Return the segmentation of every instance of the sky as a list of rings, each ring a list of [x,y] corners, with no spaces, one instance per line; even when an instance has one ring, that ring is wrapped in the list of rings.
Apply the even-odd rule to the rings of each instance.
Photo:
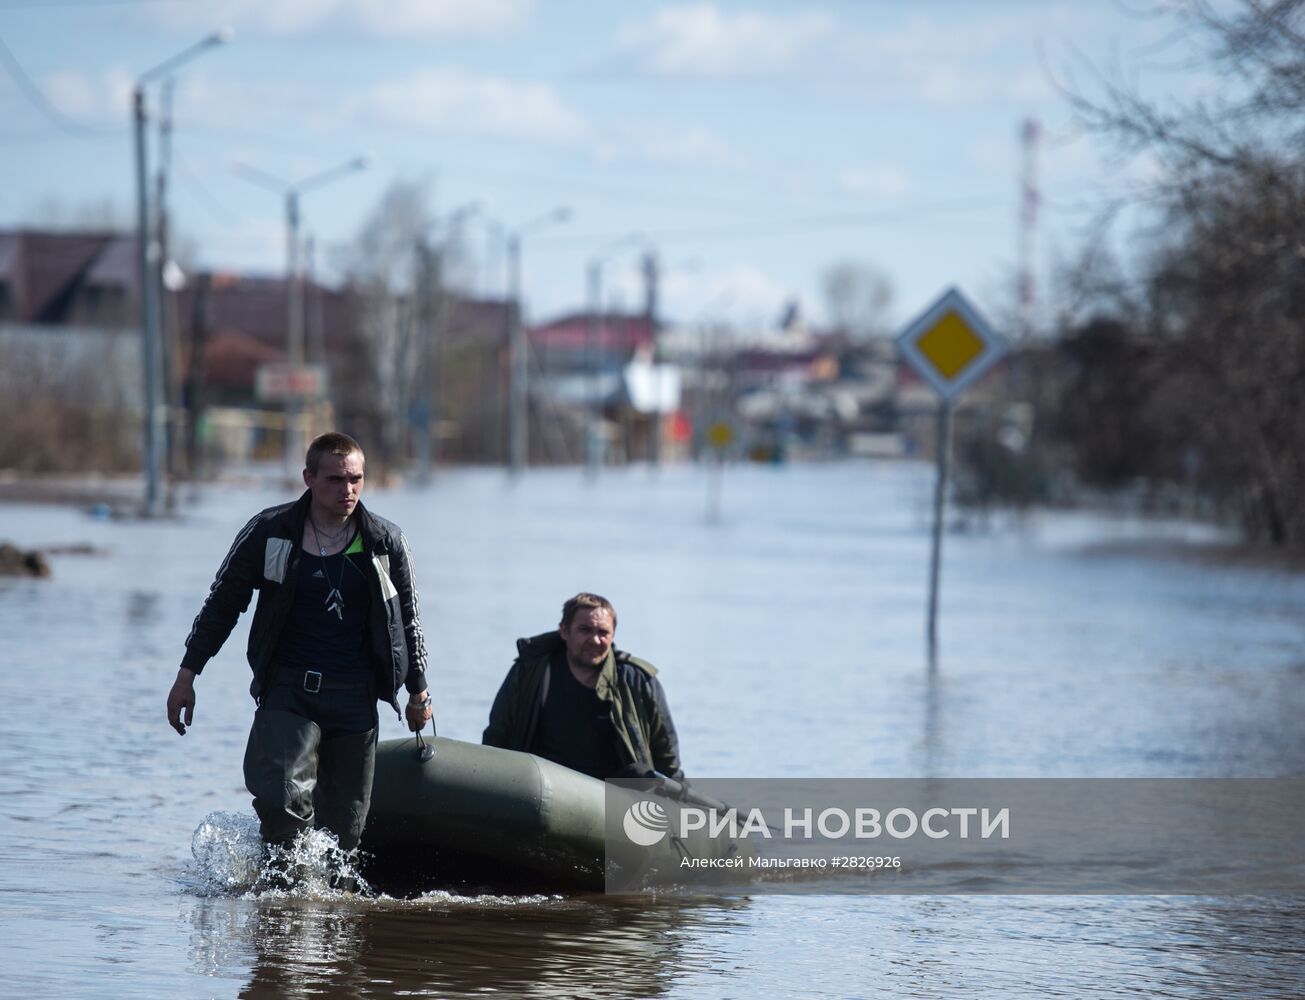
[[[607,298],[632,308],[640,304],[636,243],[653,245],[662,264],[661,313],[679,323],[771,324],[791,299],[817,324],[827,316],[821,275],[839,261],[878,267],[895,287],[889,321],[902,324],[956,284],[992,318],[1010,316],[1019,258],[1021,124],[1031,117],[1040,123],[1035,170],[1041,198],[1032,255],[1040,312],[1054,311],[1054,272],[1075,254],[1106,204],[1145,191],[1158,167],[1145,155],[1124,157],[1076,123],[1064,89],[1092,90],[1095,74],[1121,74],[1151,96],[1186,101],[1220,85],[1179,53],[1174,20],[1149,15],[1145,0],[935,0],[931,2],[722,0],[676,3],[550,0],[0,0],[0,228],[112,217],[129,226],[136,216],[129,94],[135,78],[221,27],[235,36],[177,69],[171,215],[198,266],[274,275],[286,266],[283,198],[233,169],[239,163],[293,183],[367,153],[372,165],[302,194],[303,224],[320,249],[321,272],[329,276],[390,183],[420,184],[435,216],[477,202],[462,231],[469,262],[462,278],[483,294],[503,294],[503,262],[487,219],[515,228],[566,205],[570,220],[523,235],[523,288],[532,321],[584,306],[586,263],[602,256]],[[157,81],[146,90],[151,114],[160,102]]]

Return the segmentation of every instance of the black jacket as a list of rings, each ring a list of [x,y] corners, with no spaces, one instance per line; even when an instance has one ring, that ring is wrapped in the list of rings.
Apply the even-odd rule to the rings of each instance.
[[[612,650],[600,672],[595,690],[600,700],[607,704],[616,742],[625,764],[641,764],[677,780],[684,778],[679,759],[678,739],[663,689],[651,664],[620,650]],[[518,656],[503,682],[493,704],[488,725],[482,736],[483,744],[529,752],[546,692],[550,660],[565,645],[557,630],[517,640]]]
[[[238,534],[221,566],[190,632],[181,666],[199,673],[226,641],[240,614],[247,609],[254,589],[259,593],[249,637],[247,656],[254,675],[249,689],[256,700],[267,686],[273,655],[293,601],[302,536],[312,496],[307,492],[296,501],[264,510],[251,519]],[[397,692],[404,686],[413,694],[426,689],[426,656],[410,550],[400,528],[368,512],[360,502],[357,506],[359,532],[367,560],[370,595],[370,627],[378,696],[398,710]]]

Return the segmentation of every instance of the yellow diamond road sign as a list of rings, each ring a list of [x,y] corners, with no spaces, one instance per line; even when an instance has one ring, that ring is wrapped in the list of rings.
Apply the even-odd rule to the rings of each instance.
[[[904,358],[944,399],[950,401],[995,365],[1006,351],[1005,342],[958,290],[949,290],[910,324],[896,339]]]

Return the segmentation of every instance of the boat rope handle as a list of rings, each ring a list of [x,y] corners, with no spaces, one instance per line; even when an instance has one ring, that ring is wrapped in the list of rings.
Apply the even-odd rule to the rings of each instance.
[[[435,753],[433,745],[426,743],[423,738],[420,729],[415,734],[417,747],[415,753],[416,759],[420,762],[424,763],[430,760],[434,757]]]

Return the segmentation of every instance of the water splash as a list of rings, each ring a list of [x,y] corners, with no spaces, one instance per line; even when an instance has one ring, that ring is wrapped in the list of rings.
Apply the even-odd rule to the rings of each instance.
[[[257,881],[263,861],[263,846],[256,818],[250,815],[218,811],[207,815],[192,836],[191,849],[195,862],[194,874],[201,894],[238,894],[250,890]]]
[[[264,845],[256,818],[250,815],[218,811],[208,815],[193,834],[191,847],[195,863],[195,877],[200,894],[276,897],[338,898],[354,894],[371,894],[371,888],[358,870],[355,856],[341,849],[335,836],[324,830],[307,830],[290,845]]]

